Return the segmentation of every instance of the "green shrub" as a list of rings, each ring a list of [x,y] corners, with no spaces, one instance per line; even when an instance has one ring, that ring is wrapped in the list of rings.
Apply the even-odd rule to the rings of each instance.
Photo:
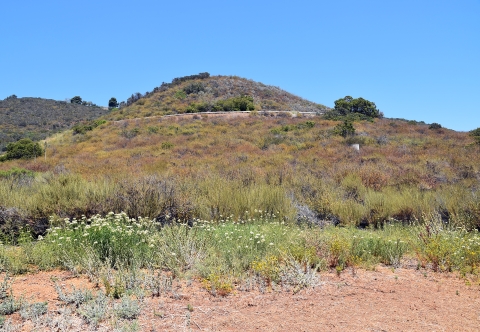
[[[72,128],[74,135],[77,134],[84,134],[88,131],[90,131],[99,126],[107,122],[105,121],[107,120],[93,120],[95,121],[84,122],[76,125]]]
[[[178,99],[182,100],[186,98],[186,94],[185,91],[181,90],[177,90],[179,91],[176,91],[174,97]]]
[[[204,91],[205,91],[205,88],[203,84],[199,82],[192,82],[183,89],[183,92],[188,95],[188,94],[197,93]]]
[[[41,316],[47,313],[48,309],[48,302],[38,302],[30,304],[24,305],[23,305],[21,309],[20,310],[20,315],[24,320],[31,319],[37,319]]]
[[[333,130],[334,134],[337,135],[341,136],[345,138],[349,136],[353,136],[355,133],[355,129],[351,121],[346,120],[342,123],[337,125]]]
[[[161,147],[161,148],[165,150],[172,149],[174,145],[173,144],[173,143],[166,141],[168,142],[162,142]]]
[[[43,241],[48,244],[53,252],[56,252],[59,257],[69,257],[68,262],[82,262],[82,257],[87,256],[87,251],[92,250],[94,255],[103,263],[107,262],[112,266],[130,266],[138,264],[145,266],[151,250],[148,234],[154,229],[153,221],[139,218],[138,220],[130,219],[125,213],[115,214],[111,212],[103,218],[99,216],[95,216],[89,219],[83,218],[78,221],[74,218],[71,222],[65,219],[63,227],[57,227],[51,228],[47,231],[47,235]],[[59,224],[59,221],[52,219],[52,223]]]
[[[283,132],[287,132],[299,130],[304,129],[310,129],[314,127],[316,122],[312,121],[305,121],[307,122],[297,124],[287,125],[283,125],[280,127],[271,129],[271,133],[275,134],[279,134]]]
[[[19,301],[12,297],[7,297],[7,298],[3,300],[0,304],[0,315],[8,315],[12,314],[20,309],[21,305]]]
[[[231,98],[217,101],[213,108],[214,111],[221,111],[225,112],[236,111],[251,111],[255,109],[253,101],[253,97],[246,95]]]
[[[346,96],[346,97],[336,100],[334,108],[325,112],[324,117],[325,119],[334,120],[340,120],[344,119],[352,121],[361,120],[370,120],[374,118],[380,118],[384,115],[376,107],[375,103],[362,98],[353,98],[350,96]]]
[[[349,113],[357,113],[365,115],[369,117],[380,117],[380,111],[376,107],[375,103],[369,101],[362,98],[353,98],[347,95],[346,97],[336,100],[334,109],[341,115],[346,115]]]
[[[212,109],[211,105],[207,103],[203,102],[198,102],[200,103],[192,103],[186,108],[185,112],[188,113],[207,112],[211,111]]]
[[[15,179],[15,180],[27,178],[33,178],[35,175],[35,173],[29,170],[28,170],[21,168],[14,167],[9,170],[5,171],[0,171],[0,180],[1,178],[8,179]]]
[[[475,143],[480,145],[480,127],[478,128],[473,130],[469,132],[470,136],[474,137]]]
[[[138,301],[139,300],[135,300],[131,299],[128,295],[124,295],[121,297],[121,301],[120,303],[115,305],[114,310],[115,313],[118,317],[129,320],[137,318],[140,314],[141,310],[141,307]]]
[[[6,147],[6,154],[2,157],[1,161],[16,159],[29,159],[43,155],[43,150],[38,142],[33,142],[30,138],[25,138],[13,143],[9,143]]]
[[[346,143],[351,145],[352,144],[369,145],[375,143],[375,141],[373,138],[366,136],[349,136],[351,137],[347,137],[345,141]]]
[[[140,128],[134,128],[130,130],[123,129],[120,134],[123,138],[124,137],[128,139],[131,139],[139,135],[140,133]]]
[[[92,300],[85,303],[80,307],[78,311],[87,323],[88,323],[95,327],[104,319],[107,314],[108,308],[108,299],[104,294],[100,292],[95,299]]]

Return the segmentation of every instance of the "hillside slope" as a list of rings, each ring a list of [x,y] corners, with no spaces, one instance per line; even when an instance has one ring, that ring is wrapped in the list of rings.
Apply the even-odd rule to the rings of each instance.
[[[94,119],[106,114],[109,110],[96,106],[87,106],[48,99],[27,97],[23,98],[15,98],[10,97],[0,101],[0,151],[10,142],[27,137],[33,140],[40,140],[54,133],[70,128],[78,122]]]
[[[317,104],[296,96],[277,87],[234,76],[211,76],[207,73],[174,79],[171,83],[165,83],[144,95],[139,93],[133,94],[119,110],[108,115],[107,118],[114,120],[193,112],[214,111],[216,106],[225,101],[244,96],[252,96],[255,111],[283,111],[323,113],[330,108],[323,105]]]
[[[162,219],[167,215],[186,220],[192,218],[219,219],[227,215],[241,216],[256,209],[273,213],[287,220],[312,220],[321,224],[326,220],[337,223],[360,225],[380,225],[393,219],[408,223],[431,218],[440,218],[469,229],[480,228],[480,161],[480,148],[468,134],[445,129],[431,130],[428,125],[388,119],[355,122],[356,135],[345,139],[333,133],[338,121],[325,120],[320,117],[289,117],[287,113],[275,116],[258,114],[233,113],[229,114],[195,114],[173,117],[108,121],[82,134],[67,131],[49,139],[46,159],[9,161],[0,164],[0,170],[9,171],[13,166],[44,173],[35,179],[0,181],[0,200],[5,208],[15,207],[32,218],[46,220],[53,214],[69,217],[125,211],[131,216],[145,216]],[[349,144],[360,143],[360,151],[355,151]],[[10,194],[12,186],[16,187],[15,195]]]
[[[176,79],[144,95],[134,94],[126,105],[105,115],[107,119],[49,137],[46,154],[35,160],[18,160],[1,163],[0,168],[6,181],[0,181],[0,207],[17,209],[29,220],[41,220],[47,224],[49,215],[76,216],[125,211],[130,217],[144,216],[164,220],[166,214],[186,221],[193,218],[218,219],[228,215],[241,216],[256,209],[273,213],[287,220],[312,220],[320,224],[327,220],[335,223],[379,226],[393,219],[408,223],[435,218],[447,220],[468,229],[480,229],[480,147],[470,135],[411,121],[380,118],[353,122],[352,135],[339,136],[340,121],[327,120],[321,115],[327,108],[307,101],[279,89],[241,78],[221,76],[211,77],[205,73]],[[208,110],[231,110],[254,107],[255,112],[249,114],[237,112],[206,114]],[[37,173],[20,173],[12,167],[20,167]],[[352,150],[351,144],[360,144],[360,151]],[[307,115],[281,111],[314,112]],[[176,117],[161,117],[167,114],[184,114]],[[263,113],[273,109],[279,114]]]

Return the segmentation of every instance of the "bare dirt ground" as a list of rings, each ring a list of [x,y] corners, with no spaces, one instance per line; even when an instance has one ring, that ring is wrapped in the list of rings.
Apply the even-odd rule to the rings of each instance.
[[[405,268],[395,269],[379,266],[374,271],[358,270],[347,270],[338,275],[334,272],[319,273],[319,285],[313,289],[305,289],[295,294],[291,291],[237,291],[225,297],[213,297],[197,281],[174,283],[174,292],[156,298],[145,297],[142,313],[138,320],[141,331],[480,331],[480,287],[478,283],[459,278],[458,275]],[[75,278],[65,271],[53,271],[15,277],[13,288],[14,296],[22,296],[29,301],[49,301],[49,312],[56,312],[63,306],[54,289],[51,277],[56,277],[62,285],[95,288],[93,284],[83,277]],[[77,315],[71,323],[71,331],[92,330]],[[110,317],[98,327],[98,331],[113,331]],[[25,331],[34,330],[28,321],[18,330]],[[14,322],[21,323],[21,317],[17,313],[10,316]]]

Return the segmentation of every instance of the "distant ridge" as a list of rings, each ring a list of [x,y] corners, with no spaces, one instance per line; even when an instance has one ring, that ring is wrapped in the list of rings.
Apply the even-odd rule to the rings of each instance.
[[[58,132],[70,128],[77,123],[97,118],[108,113],[108,109],[96,106],[88,106],[49,99],[37,98],[29,97],[19,98],[12,96],[0,101],[0,152],[10,142],[27,137],[33,140],[41,140],[55,132]]]

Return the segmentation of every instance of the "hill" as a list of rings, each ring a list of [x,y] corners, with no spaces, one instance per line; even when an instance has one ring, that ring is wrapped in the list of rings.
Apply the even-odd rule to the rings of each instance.
[[[26,98],[17,98],[13,96],[0,101],[0,151],[4,149],[7,143],[18,140],[22,138],[30,138],[33,140],[41,140],[54,133],[70,128],[80,122],[94,119],[106,114],[108,110],[104,108],[96,106],[88,106],[68,103],[64,101],[59,101],[48,99],[24,97]]]
[[[478,196],[480,173],[479,147],[468,134],[445,129],[429,129],[429,125],[399,120],[382,119],[354,122],[356,135],[345,138],[334,134],[339,121],[325,120],[321,117],[290,117],[286,112],[276,116],[257,114],[233,113],[229,115],[209,114],[186,114],[181,116],[109,121],[82,133],[68,131],[49,138],[46,159],[10,161],[0,164],[0,169],[8,172],[13,166],[37,172],[36,181],[16,177],[2,183],[4,191],[0,188],[0,200],[5,208],[15,207],[31,218],[46,222],[49,215],[76,216],[125,211],[131,216],[139,215],[163,220],[168,215],[188,220],[193,218],[220,219],[225,215],[245,216],[245,212],[259,209],[277,214],[286,220],[306,220],[316,223],[337,223],[360,226],[379,226],[393,219],[408,223],[434,217],[471,229],[480,227],[480,203]],[[356,151],[349,146],[355,143],[360,144],[360,151]],[[20,188],[12,195],[11,186]]]
[[[287,92],[279,88],[235,76],[211,76],[207,73],[202,73],[198,75],[176,78],[170,83],[166,83],[143,95],[139,93],[134,94],[125,102],[121,103],[120,109],[109,114],[107,118],[113,120],[187,113],[213,111],[221,111],[242,110],[241,106],[235,109],[235,101],[243,96],[250,97],[255,111],[283,111],[323,113],[330,108],[311,102]]]
[[[166,215],[188,220],[200,217],[218,219],[226,215],[244,216],[246,211],[257,209],[266,210],[288,220],[307,220],[318,224],[333,223],[361,226],[380,226],[392,219],[407,223],[435,216],[469,229],[480,228],[480,202],[476,194],[480,188],[479,147],[468,134],[407,120],[382,118],[354,121],[345,137],[338,134],[342,121],[327,120],[322,114],[329,108],[305,100],[274,87],[236,77],[213,76],[204,73],[175,79],[144,95],[135,94],[118,109],[105,114],[100,121],[95,120],[49,138],[46,154],[42,159],[9,161],[0,164],[0,177],[8,179],[0,182],[0,201],[5,211],[11,208],[21,210],[22,219],[46,225],[51,214],[68,217],[125,211],[130,217],[142,216],[164,220]],[[243,108],[256,110],[251,113],[227,112]],[[351,144],[360,144],[360,151],[352,150]],[[27,172],[12,171],[13,167],[24,168]],[[74,109],[69,114],[72,120],[76,114]],[[12,195],[13,186],[21,188]],[[15,100],[20,105],[28,101]],[[264,110],[280,112],[275,115]],[[161,117],[172,114],[176,117]]]
[[[309,330],[323,326],[329,329],[357,330],[364,327],[405,326],[405,313],[409,319],[408,330],[426,330],[416,317],[433,317],[427,324],[449,329],[459,325],[465,330],[475,330],[476,306],[458,313],[478,291],[480,256],[480,146],[470,134],[407,120],[355,116],[350,112],[320,115],[327,109],[277,89],[234,77],[212,77],[202,74],[177,79],[144,95],[135,94],[120,109],[47,138],[46,153],[31,159],[8,160],[0,163],[0,270],[4,272],[1,326],[11,330],[51,330],[69,324],[69,330],[111,330],[122,325],[131,330],[174,329],[189,326],[201,330],[227,326],[230,330],[278,329],[275,319],[267,326],[258,313],[272,316],[291,308],[296,319],[287,321],[280,329],[291,330],[293,326]],[[365,302],[370,310],[362,321],[344,321],[345,312],[355,311]],[[322,305],[338,315],[304,323]],[[421,297],[433,310],[420,312],[415,305]],[[405,306],[401,311],[394,305],[400,295]],[[33,293],[36,304],[19,294]],[[346,303],[348,310],[338,311],[335,307]],[[9,275],[23,274],[12,283]],[[258,112],[231,112],[251,108]],[[235,306],[235,314],[224,310]],[[32,276],[24,273],[44,270]]]

